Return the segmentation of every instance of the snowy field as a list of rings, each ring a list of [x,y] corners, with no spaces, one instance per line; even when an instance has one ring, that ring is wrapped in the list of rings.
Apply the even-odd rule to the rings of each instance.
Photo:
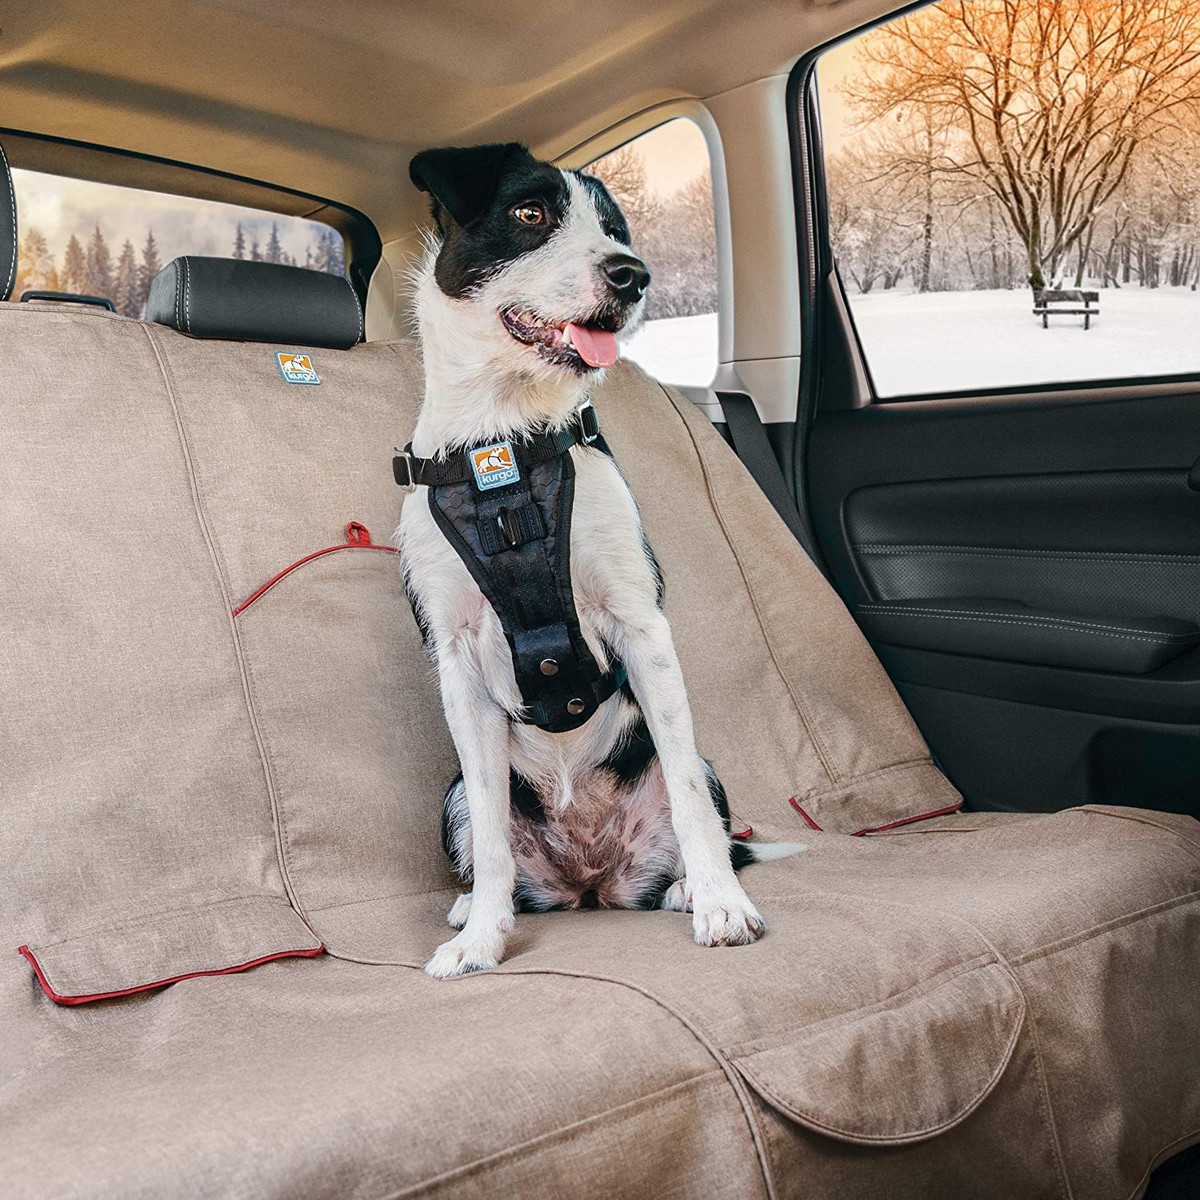
[[[1128,286],[1120,289],[1099,289],[1099,314],[1084,331],[1082,316],[1051,316],[1048,330],[1033,313],[1029,290],[913,293],[876,291],[848,298],[879,396],[888,396],[1082,380],[1200,372],[1200,294],[1184,288],[1146,289]]]
[[[647,322],[630,341],[622,352],[622,357],[633,360],[651,375],[665,383],[703,387],[711,384],[716,371],[718,355],[717,313],[688,317],[663,319]]]
[[[916,294],[898,289],[848,297],[878,393],[883,397],[1095,379],[1200,373],[1200,294],[1185,288],[1127,288],[1100,290],[1099,314],[1085,332],[1081,316],[1052,316],[1047,330],[1033,314],[1031,293],[1024,289]],[[711,384],[717,364],[717,315],[649,321],[631,341],[623,354],[666,383],[702,386]]]

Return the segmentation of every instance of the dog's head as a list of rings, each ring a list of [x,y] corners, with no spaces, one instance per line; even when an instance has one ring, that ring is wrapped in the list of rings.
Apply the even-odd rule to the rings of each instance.
[[[536,160],[524,146],[510,143],[423,151],[413,158],[409,171],[414,184],[432,197],[432,211],[441,236],[432,277],[441,293],[456,302],[454,339],[470,339],[471,356],[502,372],[551,382],[568,377],[576,381],[617,361],[619,336],[627,334],[640,319],[650,275],[643,262],[631,252],[629,228],[620,209],[599,179]]]

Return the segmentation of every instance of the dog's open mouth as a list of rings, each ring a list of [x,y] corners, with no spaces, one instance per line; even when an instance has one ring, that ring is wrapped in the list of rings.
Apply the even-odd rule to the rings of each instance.
[[[616,316],[595,315],[584,322],[553,322],[542,318],[530,311],[510,308],[500,311],[501,321],[513,338],[534,348],[545,359],[553,363],[578,369],[611,367],[618,359],[618,348],[615,334],[620,328],[620,321]]]

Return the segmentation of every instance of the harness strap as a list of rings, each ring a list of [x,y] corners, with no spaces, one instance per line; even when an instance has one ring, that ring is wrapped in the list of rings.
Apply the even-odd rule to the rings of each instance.
[[[564,732],[582,726],[604,702],[626,683],[624,666],[614,659],[604,671],[590,651],[580,626],[571,583],[570,550],[575,474],[570,448],[585,444],[608,454],[591,404],[580,409],[566,428],[521,439],[502,439],[437,460],[413,457],[410,446],[394,460],[396,481],[408,490],[424,484],[433,519],[489,601],[504,630],[524,708],[523,720],[549,732]]]
[[[468,482],[473,476],[474,470],[468,451],[461,451],[445,458],[423,458],[413,455],[411,441],[403,451],[397,451],[393,463],[395,482],[409,492],[419,485],[433,487]],[[600,435],[599,421],[592,404],[586,403],[573,414],[571,422],[563,428],[552,432],[544,431],[532,434],[521,441],[522,457],[527,465],[532,466],[557,458],[576,445],[592,445]]]

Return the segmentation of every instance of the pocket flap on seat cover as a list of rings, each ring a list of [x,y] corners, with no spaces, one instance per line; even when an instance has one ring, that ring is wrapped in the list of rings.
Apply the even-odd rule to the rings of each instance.
[[[86,934],[23,945],[19,952],[29,961],[46,995],[57,1004],[76,1005],[148,991],[194,977],[235,973],[281,958],[314,957],[324,952],[324,946],[295,910],[281,897],[261,896],[235,898],[132,920]]]
[[[854,1143],[897,1144],[928,1139],[964,1120],[986,1098],[1001,1077],[1013,1053],[1024,1020],[1025,1000],[1007,968],[995,963],[953,974],[942,983],[859,1014],[820,1023],[814,1028],[787,1035],[787,1043],[765,1047],[756,1041],[729,1054],[734,1066],[763,1100],[787,1117],[819,1133]]]

